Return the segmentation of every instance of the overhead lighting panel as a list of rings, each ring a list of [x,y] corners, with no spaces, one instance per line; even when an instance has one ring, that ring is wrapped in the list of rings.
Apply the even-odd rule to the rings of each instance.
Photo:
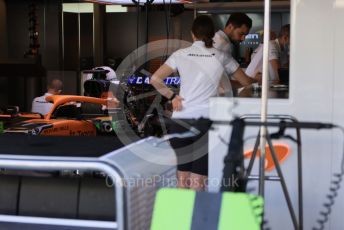
[[[90,2],[104,4],[109,4],[126,5],[131,5],[135,3],[131,0],[86,0],[84,1]],[[199,1],[195,0],[154,0],[152,4],[170,4],[168,3],[177,4],[183,4],[199,2],[209,2],[209,0],[203,0]],[[143,4],[146,3],[146,0],[136,0],[134,1],[139,2]]]

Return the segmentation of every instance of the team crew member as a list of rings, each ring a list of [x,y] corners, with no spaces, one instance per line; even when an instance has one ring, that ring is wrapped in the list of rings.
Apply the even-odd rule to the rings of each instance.
[[[193,23],[192,30],[193,43],[190,47],[174,52],[168,59],[153,75],[151,79],[151,84],[164,96],[172,101],[173,110],[172,119],[183,119],[182,121],[192,125],[195,120],[202,117],[209,118],[209,98],[217,95],[217,89],[225,71],[223,67],[225,65],[226,71],[230,74],[234,73],[238,68],[237,63],[222,52],[213,47],[214,26],[210,17],[204,15],[196,18]],[[207,128],[200,127],[201,134],[194,138],[176,139],[171,139],[171,144],[177,154],[178,168],[177,173],[178,187],[183,188],[189,188],[197,190],[204,190],[205,186],[205,181],[208,174],[208,143]],[[178,70],[181,79],[179,96],[177,95],[164,84],[163,80]],[[171,133],[177,133],[187,131],[184,127],[176,125],[171,127]]]
[[[52,95],[58,95],[62,92],[63,84],[61,80],[57,79],[54,79],[50,81],[47,87],[47,92],[42,96],[34,98],[32,103],[32,107],[31,111],[35,113],[39,113],[43,115],[46,115],[50,110],[53,105],[52,103],[46,101],[45,97]]]
[[[288,24],[283,26],[282,25],[278,38],[270,41],[269,46],[269,56],[268,54],[269,60],[269,80],[270,84],[276,84],[280,83],[279,75],[278,70],[281,67],[288,67],[289,63],[289,47],[288,49],[289,41],[290,25]],[[245,71],[248,76],[254,77],[257,73],[262,72],[263,60],[263,44],[260,44],[256,50],[252,54],[251,62]]]
[[[283,67],[289,67],[289,56],[290,30],[290,24],[287,24],[282,26],[278,37],[275,41],[279,54],[279,58],[280,66]]]
[[[233,59],[231,47],[234,42],[236,43],[244,41],[246,36],[249,32],[252,26],[252,21],[246,14],[242,13],[232,13],[229,18],[224,29],[217,31],[213,39],[214,41],[214,47],[228,55],[231,60],[232,58],[238,67],[240,65]],[[239,81],[237,82],[232,82],[236,88],[249,85],[253,83],[261,81],[261,74],[258,74],[252,78],[244,73],[241,68],[236,68],[238,70],[232,75],[232,79]]]
[[[232,48],[231,50],[232,43],[238,43],[244,41],[246,36],[249,32],[252,26],[252,21],[246,14],[242,13],[232,13],[226,23],[225,28],[222,30],[217,31],[214,37],[214,47],[230,55],[232,55]]]

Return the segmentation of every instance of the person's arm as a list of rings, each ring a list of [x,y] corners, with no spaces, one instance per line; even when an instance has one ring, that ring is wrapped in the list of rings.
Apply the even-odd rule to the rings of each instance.
[[[235,90],[243,87],[244,86],[240,84],[237,80],[232,80],[231,78],[230,82],[233,89],[234,90],[235,88]]]
[[[247,86],[257,82],[261,82],[261,74],[257,74],[254,78],[252,78],[246,75],[241,68],[237,68],[237,70],[233,73],[233,77],[243,86]]]
[[[163,64],[152,76],[150,82],[157,91],[163,96],[170,100],[171,100],[172,97],[172,101],[173,111],[180,111],[182,108],[182,102],[183,98],[178,95],[175,95],[173,91],[167,87],[164,83],[164,79],[165,79],[174,72],[174,70],[166,64]]]
[[[253,84],[251,83],[261,82],[261,75],[257,74],[256,76],[252,77],[248,76],[240,67],[237,61],[230,55],[223,54],[223,59],[220,59],[228,76],[232,76],[232,81],[234,77],[234,80],[238,81],[237,87],[238,86],[247,86]],[[238,88],[236,87],[234,86],[234,88]]]
[[[278,70],[280,67],[280,65],[278,59],[273,59],[269,61],[271,65],[273,73],[270,73],[274,76],[270,76],[273,78],[271,79],[275,79],[272,82],[272,84],[278,84],[280,82],[279,73],[278,75]]]
[[[279,75],[278,71],[280,67],[280,60],[279,62],[280,57],[279,50],[277,45],[276,42],[273,41],[269,43],[270,47],[269,52],[269,63],[271,66],[271,72],[272,70],[271,74],[269,69],[269,74],[271,78],[271,79],[275,79],[270,83],[274,84],[278,84],[280,81]]]

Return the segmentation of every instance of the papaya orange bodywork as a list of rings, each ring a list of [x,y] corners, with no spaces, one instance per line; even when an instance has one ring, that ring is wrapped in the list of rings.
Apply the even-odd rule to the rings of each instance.
[[[49,113],[43,118],[40,114],[30,117],[29,115],[25,117],[25,121],[16,124],[5,130],[5,132],[10,133],[25,133],[33,135],[52,136],[97,136],[97,127],[96,123],[100,121],[112,122],[112,117],[106,114],[99,116],[91,116],[91,118],[87,118],[81,119],[77,117],[63,118],[65,117],[56,117],[57,114],[53,115],[55,110],[61,106],[70,104],[70,102],[73,106],[75,102],[79,103],[80,102],[99,104],[104,106],[107,108],[112,107],[118,107],[119,103],[116,98],[98,98],[81,96],[67,95],[55,95],[46,97],[46,100],[52,102],[53,105]],[[12,118],[5,115],[3,115],[7,118]]]

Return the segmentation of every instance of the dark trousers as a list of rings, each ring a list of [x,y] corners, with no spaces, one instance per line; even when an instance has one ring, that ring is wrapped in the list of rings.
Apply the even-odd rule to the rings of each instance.
[[[208,175],[208,131],[210,127],[211,123],[209,120],[200,118],[202,119],[195,120],[197,119],[174,119],[169,128],[169,134],[178,133],[182,133],[190,131],[190,127],[196,128],[200,133],[194,137],[180,138],[174,138],[169,141],[176,154],[178,164],[177,169],[180,171],[190,171],[190,172],[206,176]]]

